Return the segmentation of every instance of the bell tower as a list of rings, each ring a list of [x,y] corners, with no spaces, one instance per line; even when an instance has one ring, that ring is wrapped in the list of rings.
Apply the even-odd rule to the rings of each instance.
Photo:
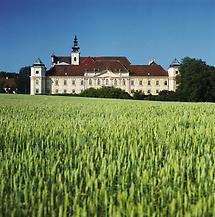
[[[37,94],[41,94],[45,93],[45,88],[46,70],[45,66],[42,61],[38,58],[33,64],[31,68],[30,85],[30,94],[33,95]]]
[[[79,50],[80,48],[78,46],[78,42],[77,37],[75,34],[74,43],[74,44],[72,48],[71,59],[71,64],[74,65],[79,65],[80,63],[80,54]]]
[[[177,86],[176,81],[176,77],[179,73],[180,62],[175,58],[170,65],[168,69],[169,83],[169,91],[176,91]]]

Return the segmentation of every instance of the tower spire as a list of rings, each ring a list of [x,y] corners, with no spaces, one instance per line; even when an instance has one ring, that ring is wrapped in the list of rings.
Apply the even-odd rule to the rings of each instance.
[[[74,40],[74,44],[72,48],[73,50],[73,52],[78,52],[80,48],[78,46],[78,40],[76,35],[75,34]]]
[[[80,48],[78,46],[78,40],[76,35],[75,34],[74,40],[74,44],[72,48],[71,59],[71,64],[74,65],[79,65],[80,61],[80,54],[79,50]]]

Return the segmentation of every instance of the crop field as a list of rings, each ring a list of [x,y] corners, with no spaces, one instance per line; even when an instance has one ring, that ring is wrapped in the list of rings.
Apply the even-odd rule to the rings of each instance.
[[[147,216],[151,217],[164,216],[209,217],[215,216],[215,104],[204,103],[176,103],[121,100],[44,96],[0,95],[0,217],[19,217],[23,216],[30,217],[105,216],[115,217],[124,216]]]

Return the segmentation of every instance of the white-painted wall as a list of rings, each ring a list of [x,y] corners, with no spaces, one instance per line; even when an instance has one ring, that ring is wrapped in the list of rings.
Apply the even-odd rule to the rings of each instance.
[[[31,68],[30,85],[30,94],[32,95],[45,93],[46,92],[45,87],[45,75],[46,69],[45,71],[45,66],[32,66]]]
[[[71,55],[71,64],[74,65],[79,65],[80,63],[80,52],[72,52]]]
[[[176,83],[176,77],[179,73],[179,67],[175,66],[176,67],[171,67],[168,69],[169,81],[169,91],[176,91],[177,86]]]

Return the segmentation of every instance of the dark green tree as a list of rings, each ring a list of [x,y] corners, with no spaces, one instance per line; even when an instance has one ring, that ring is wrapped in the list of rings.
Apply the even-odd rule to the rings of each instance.
[[[30,94],[30,79],[31,67],[29,66],[25,66],[27,67],[23,67],[20,69],[17,83],[18,87],[18,93],[23,94]]]
[[[146,97],[145,96],[144,92],[140,91],[136,90],[138,91],[134,91],[133,94],[133,99],[138,100],[142,100]]]
[[[177,78],[177,81],[179,84],[177,91],[178,97],[179,95],[180,100],[185,101],[192,101],[203,102],[208,101],[215,102],[215,68],[206,64],[204,61],[187,57],[182,60],[182,62],[180,68],[180,74]]]
[[[131,99],[132,97],[126,92],[125,91],[118,88],[110,87],[103,87],[98,89],[91,88],[84,90],[81,94],[80,92],[79,96],[89,97],[104,98],[114,98],[127,99]]]
[[[0,80],[0,93],[5,93],[5,91],[3,87],[4,87],[3,81]]]

